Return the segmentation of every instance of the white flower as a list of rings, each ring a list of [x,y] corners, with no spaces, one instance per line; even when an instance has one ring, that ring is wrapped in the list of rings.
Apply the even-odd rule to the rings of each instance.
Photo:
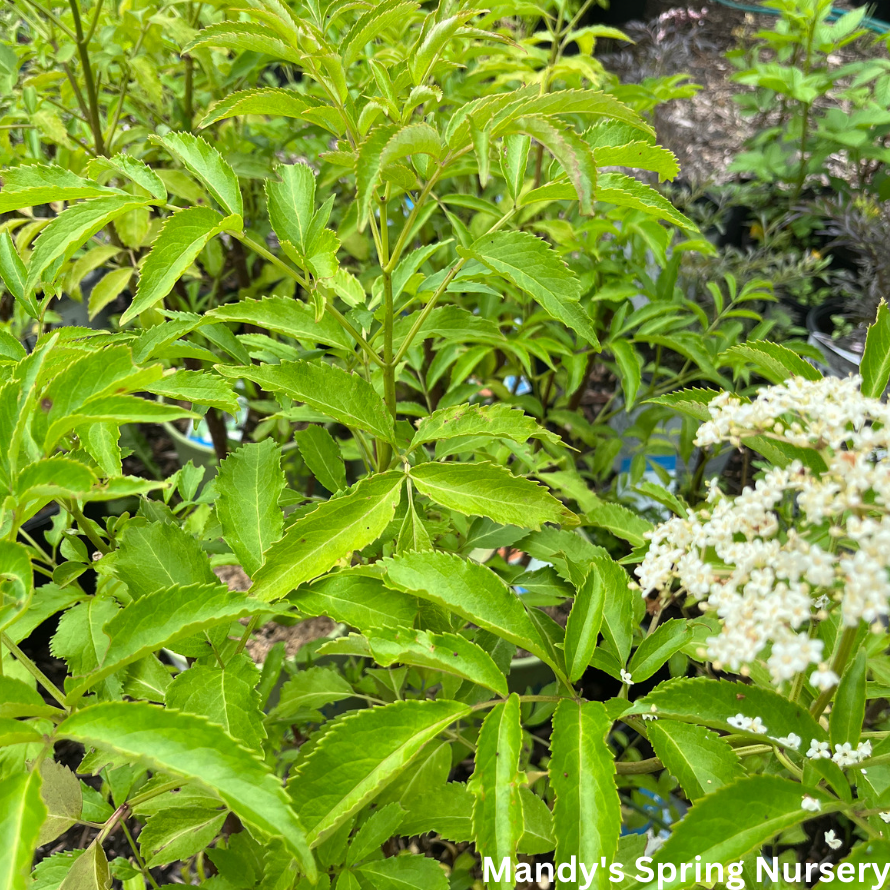
[[[755,717],[752,721],[750,729],[750,732],[757,734],[766,734],[768,730],[766,726],[763,723],[760,717]]]
[[[841,849],[842,841],[838,839],[834,830],[830,830],[825,833],[825,840],[830,849],[835,850]]]
[[[735,716],[728,719],[727,722],[730,726],[743,731],[751,731],[752,727],[754,723],[753,719],[746,716],[740,713]]]
[[[822,804],[819,800],[815,799],[808,795],[805,795],[802,799],[801,808],[808,812],[820,812],[822,808]]]
[[[620,673],[621,680],[624,684],[629,686],[634,685],[634,681],[631,673],[624,669],[622,669]]]
[[[644,854],[646,856],[652,856],[665,844],[666,840],[656,835],[652,829],[649,829],[647,833],[647,842]]]
[[[835,752],[831,759],[839,766],[843,767],[855,765],[859,759],[857,752],[853,750],[851,743],[835,744]]]
[[[840,681],[840,677],[823,662],[817,670],[810,675],[810,681],[815,687],[821,691],[826,691],[837,686]]]
[[[864,760],[871,757],[873,749],[870,741],[866,741],[859,744],[857,748],[857,754],[860,761]]]
[[[785,737],[775,739],[776,742],[785,748],[789,748],[796,751],[799,750],[802,740],[798,735],[792,733]]]
[[[886,823],[890,823],[890,812],[883,812],[879,814],[880,818]]]
[[[806,757],[813,760],[820,759],[832,759],[829,742],[824,742],[813,739],[807,752]]]

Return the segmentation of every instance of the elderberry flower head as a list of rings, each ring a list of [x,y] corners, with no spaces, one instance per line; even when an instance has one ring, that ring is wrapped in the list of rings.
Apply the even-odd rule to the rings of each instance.
[[[796,459],[783,467],[773,467],[737,497],[725,496],[713,481],[704,507],[671,519],[649,532],[650,548],[635,572],[644,595],[669,593],[676,584],[720,620],[720,633],[708,640],[707,656],[724,669],[738,672],[762,658],[777,685],[817,666],[810,676],[811,684],[823,692],[836,686],[838,677],[823,661],[823,642],[809,635],[810,624],[835,609],[846,627],[890,615],[890,461],[882,458],[890,449],[890,406],[860,394],[860,378],[807,380],[795,376],[782,384],[763,388],[751,403],[724,392],[709,403],[710,420],[701,426],[695,443],[701,447],[725,442],[738,445],[751,436],[774,441],[778,448],[808,448],[807,465]]]

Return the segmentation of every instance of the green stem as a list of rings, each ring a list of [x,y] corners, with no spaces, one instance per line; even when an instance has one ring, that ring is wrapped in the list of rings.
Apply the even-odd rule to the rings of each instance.
[[[841,678],[847,663],[852,653],[857,636],[858,628],[854,627],[847,627],[844,632],[831,669]],[[837,686],[833,686],[822,692],[811,708],[811,714],[818,721],[836,690]]]
[[[180,778],[155,787],[150,790],[134,796],[127,801],[131,811],[138,807],[138,806],[167,792],[181,787],[188,780]]]
[[[43,673],[30,658],[26,655],[21,650],[5,632],[0,635],[0,640],[17,660],[62,707],[66,708],[65,696]]]
[[[97,533],[93,522],[85,517],[81,509],[77,506],[75,502],[65,503],[65,507],[76,521],[81,529],[100,553],[105,554],[109,553],[111,549],[102,539]]]
[[[98,99],[95,82],[89,57],[88,46],[89,38],[84,35],[79,8],[77,0],[69,0],[69,4],[75,25],[76,43],[83,71],[88,103],[89,119],[97,155],[105,155],[105,147],[100,120]]]
[[[616,771],[617,775],[640,775],[653,773],[664,769],[664,764],[657,758],[651,758],[646,760],[635,762],[625,762],[623,761],[615,763]]]

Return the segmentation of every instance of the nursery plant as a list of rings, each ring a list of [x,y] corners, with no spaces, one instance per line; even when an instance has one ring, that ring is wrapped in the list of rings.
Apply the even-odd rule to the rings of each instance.
[[[609,292],[559,236],[564,213],[604,219],[617,206],[657,244],[660,220],[692,228],[659,192],[613,167],[676,171],[641,114],[595,85],[597,65],[565,62],[561,49],[592,36],[575,32],[578,10],[545,4],[544,32],[525,30],[541,8],[507,2],[487,13],[450,3],[429,12],[410,0],[369,5],[267,2],[217,16],[184,50],[236,65],[246,53],[284,61],[301,72],[299,87],[237,91],[200,118],[210,134],[245,125],[230,119],[279,116],[329,142],[323,155],[286,159],[265,183],[265,202],[245,200],[243,181],[212,142],[184,130],[154,133],[146,159],[119,153],[84,171],[31,163],[6,170],[1,195],[6,211],[57,208],[31,245],[0,237],[0,272],[17,314],[0,339],[2,508],[0,646],[0,874],[10,888],[135,887],[180,881],[221,888],[421,888],[514,887],[547,861],[579,861],[596,872],[560,883],[605,888],[623,868],[630,886],[647,845],[646,827],[677,825],[654,867],[700,856],[716,865],[742,859],[780,834],[794,844],[817,808],[851,856],[884,857],[879,712],[868,710],[874,750],[859,746],[869,685],[882,682],[882,638],[865,624],[887,610],[878,592],[886,467],[868,458],[883,442],[890,315],[883,308],[869,340],[861,395],[825,380],[795,353],[757,339],[702,354],[671,328],[687,360],[718,386],[717,366],[776,382],[752,403],[780,406],[774,417],[714,388],[651,393],[660,407],[708,420],[697,444],[744,442],[774,467],[763,478],[811,496],[802,519],[788,500],[767,505],[756,533],[799,557],[802,540],[824,552],[822,575],[736,664],[720,640],[743,629],[722,607],[742,578],[721,585],[738,553],[721,550],[715,570],[682,552],[684,523],[711,522],[668,489],[644,482],[646,494],[679,516],[661,528],[577,485],[573,451],[545,419],[549,402],[567,409],[601,343],[609,342],[629,399],[642,362],[627,345],[630,293]],[[135,208],[160,223],[117,331],[50,327],[48,315],[68,264]],[[127,474],[120,430],[137,423],[193,421],[209,411],[235,413],[241,396],[261,421],[236,451],[223,439],[214,478],[188,464],[166,481]],[[259,666],[247,654],[250,637],[267,623],[320,614],[335,619],[342,631],[287,664],[278,648]],[[250,292],[228,302],[203,292],[193,265],[212,244],[244,254]],[[751,293],[728,280],[711,316],[696,314],[702,349]],[[860,608],[842,589],[848,561],[872,559],[872,597]],[[28,654],[31,634],[52,619],[59,677]],[[549,673],[539,688],[517,687],[510,668],[519,649],[539,659]],[[159,171],[184,169],[207,198],[173,193]],[[249,591],[229,591],[212,569],[238,563],[252,580]],[[555,365],[548,398],[523,399],[519,385]],[[590,542],[587,528],[604,528],[637,549],[611,552]],[[484,556],[505,547],[540,561],[536,569]],[[51,529],[38,540],[28,521],[55,508]],[[817,504],[844,483],[861,499]],[[751,522],[745,495],[723,509]],[[638,343],[674,350],[650,329]],[[717,668],[744,673],[737,684],[716,679]],[[663,886],[691,887],[699,878],[684,873]],[[568,614],[564,627],[545,608],[561,602]],[[659,286],[673,300],[675,269]],[[101,505],[135,498],[123,513]],[[813,630],[808,648],[793,634]],[[833,700],[828,730],[819,720]]]

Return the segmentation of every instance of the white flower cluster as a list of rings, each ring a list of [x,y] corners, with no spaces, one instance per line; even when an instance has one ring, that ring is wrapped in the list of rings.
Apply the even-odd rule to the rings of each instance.
[[[819,452],[828,470],[816,473],[796,460],[784,468],[774,467],[736,498],[725,497],[713,482],[705,507],[684,517],[673,518],[648,533],[651,544],[645,559],[635,571],[644,594],[669,592],[675,581],[722,619],[722,634],[708,640],[708,657],[736,672],[771,645],[767,666],[777,684],[817,664],[809,679],[819,690],[831,689],[839,680],[823,661],[823,643],[800,629],[838,602],[844,625],[854,627],[861,619],[872,622],[890,612],[890,461],[881,459],[890,449],[890,407],[860,394],[860,378],[810,380],[794,377],[784,384],[764,388],[749,404],[730,394],[720,394],[709,403],[710,421],[701,426],[696,441],[700,447],[722,442],[737,444],[752,435]]]
[[[821,742],[814,739],[811,743],[810,747],[806,754],[807,758],[812,760],[831,759],[842,768],[854,766],[870,757],[872,753],[872,744],[868,741],[861,743],[854,749],[850,743],[835,744],[835,754],[831,753],[829,742]]]

